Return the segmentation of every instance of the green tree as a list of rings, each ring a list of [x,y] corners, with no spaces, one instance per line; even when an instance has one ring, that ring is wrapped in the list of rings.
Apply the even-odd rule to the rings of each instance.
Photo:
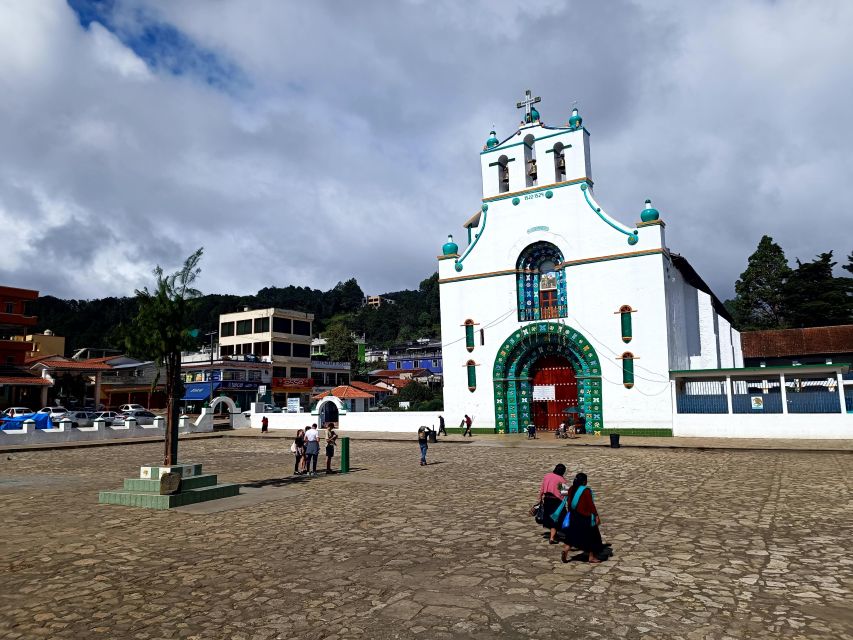
[[[735,284],[736,295],[733,304],[735,318],[740,329],[769,329],[781,327],[785,318],[783,287],[791,271],[783,250],[771,237],[765,235],[761,239],[756,250],[748,259],[748,266]]]
[[[848,255],[847,260],[847,264],[842,266],[843,269],[853,274],[853,252],[852,252]]]
[[[349,328],[342,323],[336,323],[329,326],[327,330],[323,334],[326,340],[325,352],[331,361],[349,362],[354,365],[358,362],[358,349],[355,341]]]
[[[196,340],[189,327],[193,304],[200,294],[193,286],[201,270],[198,266],[204,250],[200,248],[186,259],[181,269],[167,276],[159,265],[153,271],[157,283],[151,292],[147,287],[136,291],[139,309],[127,337],[127,347],[130,353],[141,355],[160,363],[165,367],[167,406],[167,423],[165,443],[164,466],[178,463],[178,438],[179,400],[183,393],[183,384],[181,378],[181,351],[194,347]],[[155,379],[154,386],[159,382]]]
[[[833,268],[837,263],[832,260],[833,251],[822,253],[813,261],[804,263],[797,259],[797,267],[788,277],[783,289],[783,296],[787,322],[792,327],[829,326],[850,323],[853,319],[853,279],[846,277],[834,277]]]

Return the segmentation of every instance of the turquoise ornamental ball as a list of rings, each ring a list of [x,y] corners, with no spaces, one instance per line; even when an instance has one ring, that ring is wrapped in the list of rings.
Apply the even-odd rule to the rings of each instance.
[[[637,244],[639,238],[635,235],[629,235],[627,240],[629,245],[633,245]]]
[[[483,204],[481,208],[481,209],[484,213],[488,211],[489,205],[487,204]]]
[[[456,261],[455,267],[454,267],[457,272],[461,272],[463,270],[463,266],[461,263],[457,262]]]
[[[512,204],[515,206],[516,206],[520,203],[520,199],[518,197],[514,197],[512,200]]]
[[[551,190],[547,190],[545,193],[545,197],[550,200],[553,196],[553,192]]]
[[[569,124],[571,129],[575,130],[581,128],[582,124],[582,117],[579,115],[577,107],[572,110],[572,114],[569,120]]]
[[[533,122],[536,122],[540,120],[540,116],[539,112],[534,108],[536,107],[532,107],[531,110],[531,118]]]
[[[442,246],[443,255],[447,256],[452,255],[458,254],[458,246],[453,240],[452,235],[448,235],[448,239],[446,243]]]
[[[642,222],[648,222],[655,221],[659,220],[660,215],[657,209],[653,208],[650,199],[645,200],[645,207],[641,213],[641,218]]]
[[[496,132],[494,130],[490,132],[490,136],[487,140],[486,145],[487,149],[491,149],[497,147],[500,143],[496,136]]]

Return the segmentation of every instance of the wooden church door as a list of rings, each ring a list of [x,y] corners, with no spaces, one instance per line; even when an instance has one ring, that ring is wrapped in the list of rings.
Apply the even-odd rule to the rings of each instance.
[[[564,419],[568,425],[572,416],[564,412],[567,407],[578,407],[578,384],[574,368],[568,358],[558,355],[549,355],[541,357],[534,365],[532,382],[534,393],[532,412],[533,422],[537,429],[548,430],[555,430]],[[551,399],[535,399],[540,395]]]

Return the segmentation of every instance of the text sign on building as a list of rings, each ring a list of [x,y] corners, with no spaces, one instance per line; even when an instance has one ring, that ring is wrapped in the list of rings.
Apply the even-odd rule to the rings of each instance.
[[[285,389],[289,388],[300,389],[311,389],[313,386],[313,380],[309,378],[293,378],[275,377],[272,381],[273,388],[278,389]]]
[[[257,390],[259,384],[258,382],[236,381],[226,381],[222,383],[221,388],[225,389],[240,390]]]
[[[300,407],[300,402],[299,398],[287,398],[287,413],[299,413],[301,408]]]
[[[556,399],[555,389],[555,385],[534,385],[533,388],[532,399],[535,401],[552,401]]]

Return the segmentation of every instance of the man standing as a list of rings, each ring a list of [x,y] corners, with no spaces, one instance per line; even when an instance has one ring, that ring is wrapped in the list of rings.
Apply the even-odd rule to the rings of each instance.
[[[426,458],[428,447],[428,435],[429,431],[426,426],[421,426],[418,431],[418,440],[420,448],[421,457],[420,464],[422,467],[427,465]]]
[[[443,417],[443,415],[439,415],[438,420],[439,418],[439,424],[438,435],[442,435],[443,433],[446,437],[447,434],[445,426],[445,420]]]
[[[463,433],[463,437],[467,436],[472,437],[471,428],[472,422],[472,418],[466,414],[464,415],[463,421],[465,429]]]
[[[305,438],[306,445],[305,454],[305,473],[313,476],[317,475],[316,471],[317,461],[319,453],[319,435],[316,422],[306,431]]]

